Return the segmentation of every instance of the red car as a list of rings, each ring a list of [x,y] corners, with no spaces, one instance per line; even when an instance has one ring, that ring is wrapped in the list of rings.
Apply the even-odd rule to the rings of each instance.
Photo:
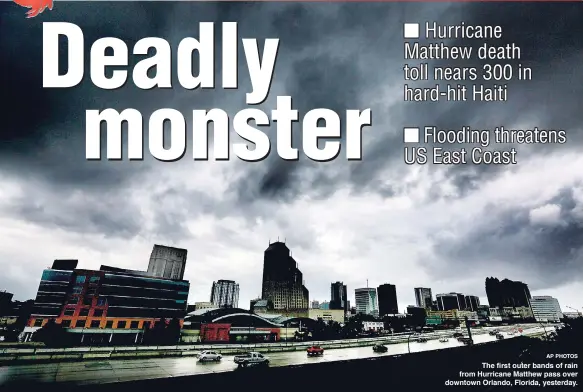
[[[324,349],[319,346],[312,346],[307,349],[307,352],[308,356],[314,356],[323,355],[324,351]]]

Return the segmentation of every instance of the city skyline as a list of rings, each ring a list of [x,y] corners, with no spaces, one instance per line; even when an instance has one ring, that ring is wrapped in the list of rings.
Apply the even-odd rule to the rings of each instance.
[[[429,289],[434,295],[436,301],[438,296],[455,294],[459,295],[467,301],[467,297],[476,297],[481,305],[485,304],[492,306],[488,300],[488,296],[486,292],[486,284],[491,279],[498,279],[501,281],[508,281],[512,283],[524,284],[528,286],[528,282],[523,282],[519,280],[514,280],[503,277],[498,278],[489,276],[484,279],[483,295],[476,295],[476,292],[467,292],[463,293],[455,290],[446,290],[437,292],[430,287],[423,287],[422,289]],[[400,313],[406,313],[406,308],[412,306],[417,306],[416,290],[421,288],[417,286],[411,286],[413,302],[405,304],[400,298],[400,292],[405,291],[394,285],[383,283],[378,286],[370,283],[368,278],[365,285],[375,291],[378,297],[378,288],[381,286],[394,286],[396,290],[397,302]],[[241,289],[238,282],[219,278],[214,281],[210,282],[211,299],[209,301],[207,296],[207,300],[190,299],[194,297],[191,294],[193,287],[191,286],[188,297],[188,304],[194,304],[195,302],[204,303],[212,303],[212,297],[216,283],[224,283],[222,282],[233,284],[236,289],[236,302],[239,303],[239,294]],[[352,307],[356,307],[356,301],[355,290],[364,290],[366,287],[358,287],[351,289],[345,283],[343,286],[347,291],[347,298]],[[538,291],[531,297],[552,297],[557,299],[563,312],[567,312],[571,309],[570,305],[566,304],[561,305],[561,299],[551,294],[542,294],[544,291]],[[331,293],[328,294],[330,298],[319,298],[309,297],[308,308],[311,308],[313,301],[319,302],[320,305],[331,303]],[[29,299],[34,299],[36,295],[34,295],[30,298],[20,298],[18,294],[6,289],[0,288],[0,291],[4,291],[9,292],[14,295],[14,299],[22,301]],[[187,251],[187,249],[179,249],[156,244],[153,249],[166,248],[170,250]],[[251,300],[262,297],[259,295],[249,299],[249,301],[241,300],[240,305],[245,308],[244,304],[248,304]],[[79,259],[60,259],[58,258],[54,260],[65,262],[75,262]],[[331,281],[330,285],[338,284],[344,282],[336,281]],[[187,259],[182,262],[188,266]],[[286,244],[281,242],[277,241],[273,243]],[[118,266],[112,265],[115,271]],[[291,248],[290,253],[294,254]],[[151,263],[151,256],[148,261]],[[378,281],[383,281],[381,277]],[[310,286],[306,288],[310,291]],[[377,298],[377,307],[379,306]],[[145,272],[148,274],[151,272]]]
[[[86,32],[88,52],[90,37],[118,37],[130,43],[145,36],[165,36],[173,46],[184,37],[197,35],[197,21],[236,20],[240,37],[275,37],[281,40],[270,96],[258,109],[273,110],[277,95],[291,95],[301,118],[310,108],[321,107],[339,111],[371,107],[374,126],[363,130],[363,161],[338,160],[316,164],[302,155],[298,161],[283,161],[274,154],[262,162],[249,163],[233,158],[224,162],[191,160],[163,164],[149,157],[140,162],[86,161],[84,125],[85,109],[134,107],[146,116],[162,106],[184,111],[217,107],[233,114],[246,107],[244,95],[252,90],[242,54],[239,90],[216,89],[189,91],[182,89],[138,90],[130,86],[113,91],[96,90],[87,78],[72,89],[42,89],[42,23],[31,23],[16,43],[11,37],[22,28],[22,15],[7,14],[0,25],[0,43],[11,55],[2,57],[4,93],[11,98],[4,107],[0,135],[0,270],[0,286],[22,301],[34,297],[40,272],[56,258],[77,258],[87,269],[107,265],[130,269],[143,269],[155,242],[189,251],[184,277],[191,283],[189,302],[207,301],[212,282],[228,277],[240,283],[240,304],[246,304],[261,293],[262,255],[270,240],[286,239],[298,261],[312,299],[329,300],[331,281],[347,284],[350,302],[355,306],[354,289],[389,282],[397,287],[399,310],[415,303],[413,287],[431,287],[434,294],[454,291],[479,296],[482,303],[487,303],[483,279],[489,275],[527,282],[533,296],[552,295],[564,306],[582,308],[579,293],[583,291],[583,179],[582,128],[583,86],[572,81],[581,79],[581,41],[572,39],[583,27],[564,15],[579,15],[570,5],[507,4],[503,13],[491,13],[486,3],[366,4],[305,4],[277,3],[253,5],[200,3],[187,12],[182,4],[165,4],[163,14],[155,3],[116,3],[106,12],[109,23],[102,23],[103,15],[88,15],[82,4],[72,3],[42,17],[76,23]],[[440,24],[457,24],[462,14],[468,25],[505,25],[500,45],[514,43],[520,47],[533,71],[533,81],[509,83],[509,101],[501,103],[465,102],[403,103],[403,15],[414,15],[417,20],[439,20]],[[409,166],[403,162],[403,127],[431,125],[454,130],[466,125],[478,128],[503,126],[509,129],[554,128],[567,130],[567,144],[525,144],[517,146],[519,164],[512,166],[439,165]],[[265,129],[276,149],[275,127]],[[192,157],[191,131],[186,157]],[[443,65],[440,61],[427,61],[431,67]],[[299,129],[293,143],[302,143]],[[38,110],[31,116],[31,103]]]

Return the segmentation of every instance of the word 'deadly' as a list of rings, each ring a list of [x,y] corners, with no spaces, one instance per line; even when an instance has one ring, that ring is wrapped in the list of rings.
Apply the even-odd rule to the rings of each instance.
[[[209,160],[209,126],[211,122],[214,139],[214,160],[229,160],[231,150],[240,160],[257,161],[265,159],[271,150],[271,139],[260,127],[275,127],[278,155],[284,160],[298,160],[300,151],[292,145],[293,124],[300,121],[298,111],[292,108],[292,98],[288,96],[277,96],[275,109],[271,111],[271,117],[258,108],[247,108],[235,113],[232,119],[224,110],[217,108],[209,110],[192,110],[191,117],[193,159],[198,160]],[[131,80],[139,89],[173,88],[173,70],[181,87],[189,90],[215,88],[215,31],[213,22],[200,22],[200,38],[187,37],[181,40],[175,49],[175,62],[171,45],[164,38],[148,37],[139,40],[133,45],[132,54],[143,57],[131,67]],[[317,108],[304,113],[301,123],[303,151],[308,158],[321,162],[337,158],[343,142],[347,160],[361,160],[362,128],[372,124],[371,110],[345,110],[345,131],[342,135],[342,118],[331,109]],[[73,23],[43,23],[43,87],[48,88],[67,88],[76,86],[83,81],[85,70],[85,42],[82,30]],[[138,110],[130,108],[120,111],[111,108],[103,110],[86,110],[86,159],[100,161],[103,123],[106,131],[106,153],[109,160],[121,160],[123,156],[122,135],[122,124],[127,124],[127,156],[131,161],[144,159],[144,119]],[[89,72],[92,83],[99,88],[110,90],[121,88],[128,82],[131,62],[129,48],[123,40],[112,36],[95,40],[89,51]],[[179,160],[185,155],[187,147],[187,121],[180,111],[170,108],[154,110],[147,123],[149,150],[154,158],[167,162]],[[245,38],[241,40],[252,89],[246,96],[246,105],[262,104],[269,94],[279,47],[279,39],[266,39],[262,54],[256,39]],[[221,44],[221,65],[222,89],[238,89],[238,41],[237,22],[222,23]],[[65,73],[59,73],[59,36],[67,38],[68,67]],[[231,129],[241,138],[241,142],[230,143]],[[198,65],[193,62],[194,52],[198,52]],[[193,67],[198,69],[197,75],[193,75]]]
[[[146,90],[154,88],[173,88],[173,63],[175,63],[177,80],[182,87],[190,90],[198,88],[215,89],[215,28],[213,22],[200,22],[200,38],[189,37],[183,38],[175,49],[176,61],[172,62],[173,50],[169,42],[160,37],[146,37],[136,41],[131,54],[139,56],[149,55],[151,50],[155,49],[155,54],[139,61],[132,67],[132,81],[138,88]],[[85,46],[84,35],[80,27],[71,23],[56,22],[43,24],[43,88],[69,88],[77,85],[84,79]],[[130,61],[129,48],[123,40],[113,37],[105,37],[96,40],[91,46],[89,56],[90,68],[90,77],[93,84],[101,89],[112,90],[123,87],[128,82],[128,69]],[[265,39],[263,54],[260,54],[257,40],[245,38],[242,42],[253,91],[246,96],[247,104],[258,104],[263,102],[268,95],[278,53],[279,39]],[[238,34],[236,22],[224,22],[222,28],[222,89],[238,89]],[[59,35],[67,38],[68,68],[66,74],[59,74]],[[114,67],[109,76],[105,74],[108,67]],[[195,52],[199,54],[197,64],[193,60]],[[198,75],[193,75],[193,67],[197,65]],[[151,69],[155,69],[154,75],[149,75]]]

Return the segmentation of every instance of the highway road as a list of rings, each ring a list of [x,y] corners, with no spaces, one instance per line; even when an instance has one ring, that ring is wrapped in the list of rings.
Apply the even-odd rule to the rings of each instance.
[[[233,361],[233,356],[225,356],[220,363],[199,363],[195,357],[164,358],[148,359],[93,361],[19,365],[6,367],[0,367],[0,386],[5,383],[22,380],[42,382],[71,382],[79,384],[96,384],[131,381],[233,371],[237,367]],[[404,354],[408,353],[408,343],[387,344],[388,352],[380,354],[374,353],[371,347],[363,347],[326,350],[322,357],[307,357],[306,351],[285,352],[265,354],[269,357],[271,367],[307,364],[312,363],[369,358],[379,356]],[[430,340],[425,343],[418,343],[412,338],[410,344],[410,352],[416,352],[434,350],[463,345],[451,337],[448,342],[441,343],[437,340]],[[494,341],[496,337],[486,334],[475,334],[474,339],[475,343],[482,343]],[[530,333],[543,332],[542,327],[530,327],[524,329],[523,333]],[[507,339],[520,335],[508,335],[505,333]]]

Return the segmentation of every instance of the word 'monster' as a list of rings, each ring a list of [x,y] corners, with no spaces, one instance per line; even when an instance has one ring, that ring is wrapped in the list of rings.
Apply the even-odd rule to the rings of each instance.
[[[89,72],[91,81],[98,89],[113,90],[123,88],[130,79],[136,87],[143,90],[173,88],[176,80],[180,86],[187,90],[216,88],[215,73],[215,28],[213,22],[200,22],[199,39],[185,37],[174,49],[164,38],[148,37],[137,40],[131,52],[136,56],[149,56],[130,66],[130,50],[123,40],[113,37],[100,38],[91,45],[89,56]],[[276,124],[277,154],[284,160],[298,160],[299,150],[292,146],[292,124],[299,121],[298,111],[293,109],[291,96],[277,96],[275,109],[271,111],[271,117],[258,108],[246,108],[236,113],[232,118],[221,108],[192,111],[193,159],[208,160],[209,139],[208,135],[211,122],[214,139],[214,160],[230,160],[230,127],[244,140],[233,144],[232,152],[243,161],[259,161],[265,159],[271,151],[271,142],[267,134],[258,128]],[[338,157],[341,149],[341,139],[344,135],[346,160],[361,160],[362,128],[372,124],[372,110],[345,110],[345,132],[342,136],[342,118],[331,109],[317,108],[307,112],[301,120],[302,138],[302,149],[306,156],[315,161],[329,161]],[[45,22],[43,26],[43,88],[71,88],[81,83],[85,75],[85,40],[81,28],[75,24],[62,22]],[[102,127],[106,130],[106,157],[111,160],[123,160],[122,125],[126,122],[128,136],[127,155],[129,160],[142,160],[144,147],[144,122],[141,112],[130,107],[121,111],[111,108],[103,110],[86,110],[86,159],[101,160]],[[187,146],[187,121],[180,111],[170,108],[154,110],[148,121],[148,141],[150,154],[158,160],[169,162],[179,160],[185,155]],[[279,47],[279,38],[266,39],[261,54],[257,39],[243,38],[241,42],[252,91],[246,94],[246,105],[260,105],[267,99],[273,78]],[[221,85],[223,89],[237,89],[239,78],[239,42],[236,22],[226,22],[222,24],[221,61]],[[65,36],[67,40],[67,68],[64,74],[59,72],[59,36]],[[169,124],[170,146],[165,148],[165,127]],[[173,63],[175,67],[176,79],[173,78]],[[193,60],[198,52],[198,62]],[[193,69],[199,70],[195,76]]]

